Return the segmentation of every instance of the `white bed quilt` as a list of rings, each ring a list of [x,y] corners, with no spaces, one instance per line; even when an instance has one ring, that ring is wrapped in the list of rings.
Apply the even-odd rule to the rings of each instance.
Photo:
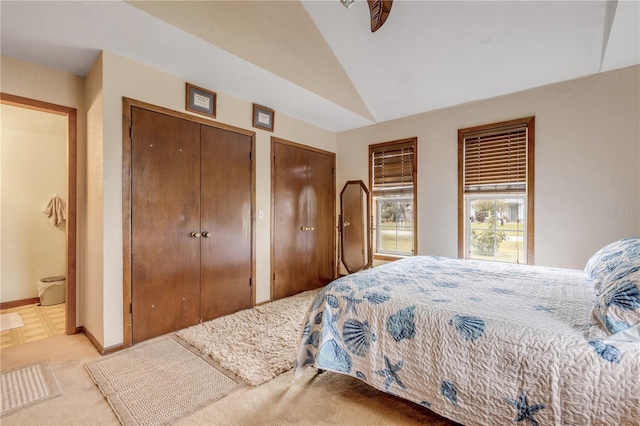
[[[340,278],[323,289],[314,300],[304,321],[298,353],[294,368],[294,379],[310,366],[354,376],[376,388],[422,405],[454,421],[468,425],[640,425],[640,344],[632,342],[595,340],[589,341],[585,338],[595,295],[593,284],[583,271],[422,256],[416,256]]]

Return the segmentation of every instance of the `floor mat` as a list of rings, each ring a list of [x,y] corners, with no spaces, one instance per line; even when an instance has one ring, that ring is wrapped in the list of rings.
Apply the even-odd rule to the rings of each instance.
[[[104,395],[123,425],[168,425],[229,394],[244,385],[240,381],[184,346],[173,338],[166,337],[133,347],[90,363],[85,364],[85,368]]]

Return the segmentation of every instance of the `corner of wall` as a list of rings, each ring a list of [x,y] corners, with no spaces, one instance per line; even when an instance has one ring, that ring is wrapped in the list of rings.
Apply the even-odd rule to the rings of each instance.
[[[86,84],[85,78],[63,71],[5,56],[0,56],[0,73],[2,77],[2,91],[9,94],[65,106],[75,108],[77,112],[77,220],[77,283],[76,290],[77,294],[76,325],[82,325],[84,312],[92,311],[86,309],[83,300],[83,286],[87,280],[84,276],[86,269],[83,259],[86,249],[84,221],[86,221],[86,195],[88,191],[86,184],[86,149],[87,145],[85,88]]]
[[[85,192],[81,197],[85,204],[85,217],[81,224],[82,228],[78,234],[83,236],[81,259],[85,269],[82,277],[83,287],[84,325],[86,330],[90,330],[91,336],[99,347],[104,347],[104,326],[103,231],[103,155],[104,133],[103,113],[104,109],[103,92],[103,55],[101,54],[94,63],[85,80],[86,136],[87,143],[83,161],[86,165],[86,174],[84,178],[86,183]]]

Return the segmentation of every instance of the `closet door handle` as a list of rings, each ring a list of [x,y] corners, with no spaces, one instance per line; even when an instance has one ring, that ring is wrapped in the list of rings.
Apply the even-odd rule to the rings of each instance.
[[[190,233],[190,236],[193,238],[200,238],[201,234],[198,232],[194,231]]]
[[[205,238],[209,238],[211,235],[211,233],[207,231],[203,231],[205,232],[202,232],[202,237]]]

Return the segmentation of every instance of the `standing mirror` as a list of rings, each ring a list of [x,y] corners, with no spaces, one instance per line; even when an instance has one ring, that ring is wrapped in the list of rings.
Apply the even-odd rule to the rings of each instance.
[[[342,190],[340,196],[341,219],[340,224],[341,242],[341,259],[343,264],[349,273],[353,273],[371,267],[371,241],[369,196],[370,194],[362,180],[356,181],[348,181]]]

